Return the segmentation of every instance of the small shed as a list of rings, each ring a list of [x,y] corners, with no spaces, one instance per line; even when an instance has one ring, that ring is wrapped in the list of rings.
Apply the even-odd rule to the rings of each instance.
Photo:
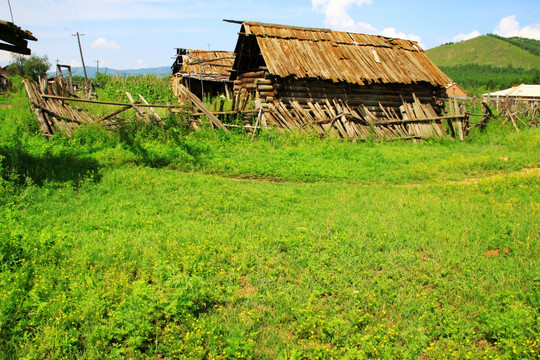
[[[177,53],[175,61],[171,68],[173,72],[172,84],[175,95],[178,97],[177,84],[182,84],[187,87],[190,91],[198,96],[202,99],[206,97],[212,97],[224,94],[228,97],[232,89],[232,83],[230,79],[231,72],[234,61],[234,53],[223,51],[210,51],[187,49],[177,49]]]
[[[360,128],[377,120],[396,121],[413,117],[421,113],[423,117],[436,117],[441,115],[446,95],[446,85],[452,82],[426,55],[415,41],[346,32],[245,21],[225,21],[242,24],[235,50],[235,59],[231,76],[236,97],[246,94],[255,100],[256,107],[262,108],[262,125],[271,125],[280,128],[303,128],[309,123],[323,124],[327,120],[334,124],[336,117],[347,123],[337,129],[342,137],[366,137],[365,131]],[[440,133],[441,127],[437,125],[438,129],[414,136],[433,136]],[[402,131],[395,131],[394,135],[398,136]]]
[[[446,87],[446,91],[448,96],[454,98],[464,99],[468,97],[468,94],[456,83],[455,82],[448,84]]]

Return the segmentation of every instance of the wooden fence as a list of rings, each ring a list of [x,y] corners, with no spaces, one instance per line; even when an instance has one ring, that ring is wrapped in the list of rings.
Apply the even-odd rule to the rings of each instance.
[[[159,126],[164,122],[153,108],[168,108],[172,113],[181,108],[189,121],[197,128],[197,124],[203,123],[202,117],[208,118],[210,126],[224,129],[240,127],[254,133],[260,128],[275,127],[284,131],[301,131],[308,130],[317,132],[322,136],[334,136],[354,140],[367,140],[420,139],[449,136],[462,140],[466,137],[470,128],[469,117],[464,104],[455,101],[447,103],[448,115],[439,117],[430,104],[422,104],[415,96],[413,104],[404,102],[399,108],[399,113],[393,109],[380,106],[383,117],[377,116],[365,106],[350,107],[346,102],[339,100],[309,103],[303,106],[294,100],[287,103],[277,100],[265,103],[259,103],[257,109],[245,109],[250,98],[237,94],[233,97],[237,110],[222,111],[222,104],[212,111],[205,106],[201,100],[182,85],[177,88],[180,97],[192,106],[150,104],[140,95],[137,101],[127,92],[130,103],[119,103],[76,98],[69,94],[64,79],[54,77],[53,81],[42,80],[38,83],[24,79],[24,85],[44,136],[49,137],[59,130],[69,134],[77,126],[81,124],[97,123],[109,127],[118,125],[121,120],[117,118],[120,113],[132,109],[139,118]],[[106,115],[97,115],[72,104],[77,102],[110,105],[118,108]],[[226,123],[230,116],[235,117],[242,116],[245,120],[243,125]]]

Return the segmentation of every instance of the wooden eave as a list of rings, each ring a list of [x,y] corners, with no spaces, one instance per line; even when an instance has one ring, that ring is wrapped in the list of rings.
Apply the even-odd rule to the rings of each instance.
[[[4,50],[25,55],[30,55],[31,51],[28,47],[28,40],[37,41],[37,40],[30,31],[24,30],[14,24],[10,22],[4,21],[0,21],[0,40],[4,41],[2,44],[0,41],[0,50]]]

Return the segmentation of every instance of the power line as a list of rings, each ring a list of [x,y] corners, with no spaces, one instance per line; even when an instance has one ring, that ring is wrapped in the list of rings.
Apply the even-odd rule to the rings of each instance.
[[[79,18],[76,5],[75,6],[74,0],[70,0],[69,3],[71,3],[71,7],[73,10],[73,17],[77,24],[78,29],[79,31],[83,30],[81,24],[79,20]],[[66,7],[68,3],[69,2],[66,2]]]
[[[57,19],[62,25],[66,30],[70,29],[72,30],[67,21],[64,17],[63,14],[60,14],[60,10],[58,8],[58,12],[57,10],[51,3],[49,0],[46,1]]]
[[[65,15],[59,2],[57,1],[59,0],[55,0],[56,5],[60,14],[67,24],[71,23],[70,22],[68,18],[69,17]]]
[[[82,30],[80,24],[76,15],[76,11],[75,6],[72,0],[71,1],[65,0],[66,13],[74,26],[76,22],[77,23],[77,27],[76,25],[78,31]]]

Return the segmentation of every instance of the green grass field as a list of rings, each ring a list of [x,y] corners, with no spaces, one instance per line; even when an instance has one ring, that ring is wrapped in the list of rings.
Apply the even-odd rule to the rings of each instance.
[[[417,143],[353,143],[301,134],[262,133],[252,142],[247,134],[204,131],[190,134],[172,119],[163,130],[140,125],[112,133],[94,127],[80,128],[70,140],[60,135],[48,141],[40,137],[26,99],[20,93],[1,100],[13,106],[0,109],[0,359],[512,359],[537,359],[540,351],[540,130],[532,127],[516,134],[510,124],[493,121],[485,133],[473,133],[466,143],[447,139]]]

